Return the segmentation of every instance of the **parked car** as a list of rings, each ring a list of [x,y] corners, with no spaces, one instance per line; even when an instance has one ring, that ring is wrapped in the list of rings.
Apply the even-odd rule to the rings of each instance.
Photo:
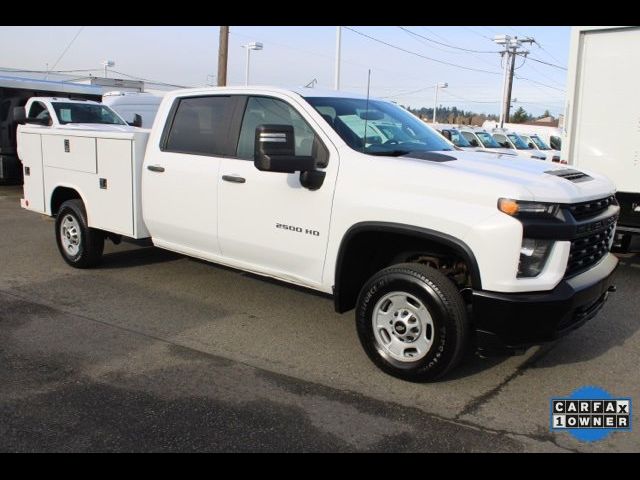
[[[501,147],[509,149],[513,151],[518,155],[538,160],[547,160],[547,155],[540,152],[533,147],[529,145],[516,133],[501,129],[494,129],[491,134]]]
[[[561,128],[557,127],[542,125],[535,125],[528,123],[504,123],[502,128],[521,134],[526,133],[531,134],[535,134],[544,141],[545,144],[549,145],[552,149],[560,151],[561,149],[563,133]],[[482,127],[489,131],[500,127],[497,121],[488,120],[483,123]]]
[[[552,161],[556,163],[560,163],[560,151],[552,149],[536,134],[526,134],[520,133],[521,138],[531,147],[543,153],[547,156],[547,159]]]
[[[23,208],[55,218],[55,239],[61,256],[71,267],[88,268],[100,263],[106,238],[118,242],[123,238],[145,240],[158,247],[299,285],[331,295],[338,313],[355,309],[356,327],[361,344],[372,361],[385,372],[410,381],[432,380],[447,374],[461,361],[471,343],[485,352],[498,349],[515,351],[559,337],[595,316],[609,296],[618,260],[608,250],[619,209],[614,200],[615,187],[606,177],[526,159],[508,162],[498,156],[458,150],[413,115],[391,102],[349,93],[305,88],[290,90],[271,87],[229,87],[178,90],[164,96],[152,129],[75,129],[65,125],[40,126],[28,123],[18,126],[18,152],[30,175],[25,177]]]
[[[468,141],[472,148],[478,151],[487,151],[512,156],[517,156],[517,154],[514,150],[501,146],[490,133],[483,129],[478,127],[461,127],[460,132],[464,138]]]

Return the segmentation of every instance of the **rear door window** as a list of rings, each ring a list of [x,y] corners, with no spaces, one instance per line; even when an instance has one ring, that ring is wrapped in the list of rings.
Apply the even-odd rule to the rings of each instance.
[[[178,99],[170,129],[167,136],[163,150],[171,152],[196,154],[200,155],[223,156],[232,154],[230,148],[229,133],[234,104],[233,97],[229,96],[204,96],[200,97],[188,97]]]

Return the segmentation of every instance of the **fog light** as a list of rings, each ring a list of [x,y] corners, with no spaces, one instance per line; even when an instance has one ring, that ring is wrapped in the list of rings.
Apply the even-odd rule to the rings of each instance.
[[[517,277],[522,278],[529,278],[538,276],[544,268],[553,244],[552,240],[544,240],[524,238],[521,247]]]

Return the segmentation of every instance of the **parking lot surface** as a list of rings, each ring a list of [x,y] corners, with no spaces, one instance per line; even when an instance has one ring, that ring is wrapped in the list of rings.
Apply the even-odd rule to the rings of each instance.
[[[0,186],[0,451],[588,451],[640,451],[637,412],[633,416],[633,432],[616,432],[600,442],[580,443],[567,433],[551,433],[549,427],[549,400],[585,385],[597,385],[616,395],[640,399],[640,260],[636,257],[622,258],[617,281],[618,290],[597,317],[558,342],[531,349],[523,356],[480,359],[470,354],[464,365],[442,381],[429,384],[408,383],[383,374],[372,365],[358,343],[352,312],[336,315],[330,298],[276,282],[157,249],[107,242],[102,266],[93,270],[75,270],[65,264],[55,246],[52,220],[19,208],[20,188]]]

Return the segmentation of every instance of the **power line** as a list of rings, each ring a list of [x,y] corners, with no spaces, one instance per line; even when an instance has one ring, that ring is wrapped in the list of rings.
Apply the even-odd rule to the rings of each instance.
[[[518,79],[528,81],[535,84],[559,91],[564,92],[565,92],[565,89],[560,88],[545,84],[541,82],[524,77],[519,76],[517,75],[513,75]]]
[[[395,94],[384,96],[379,98],[394,98],[400,96],[406,96],[420,92],[430,89],[434,88],[435,86],[436,85],[432,85],[425,87],[415,90],[399,92]]]
[[[400,26],[397,28],[399,28],[406,32],[410,34],[421,38],[427,41],[441,45],[451,48],[467,52],[485,54],[494,54],[499,52],[494,50],[490,51],[484,50],[477,50],[460,47],[435,40],[412,31],[404,27]]]
[[[537,59],[534,57],[529,56],[528,58],[533,61],[549,66],[566,71],[568,69],[567,68],[562,66],[547,62],[543,61],[544,60]]]
[[[313,51],[298,48],[284,43],[268,40],[262,43],[265,45],[274,45],[303,53],[319,56],[333,60],[335,57],[331,55],[324,54]],[[342,63],[350,64],[362,68],[367,69],[371,68],[372,71],[392,73],[397,76],[397,72],[379,67],[366,65],[347,59],[345,59],[342,55],[341,60]],[[253,39],[254,36],[247,35],[230,31],[230,35],[243,37],[249,39]],[[403,75],[403,78],[414,80],[422,80],[422,78]]]
[[[553,83],[564,88],[565,84],[560,82],[549,76],[545,73],[541,71],[536,68],[531,64],[527,64],[527,66],[538,74],[542,76]]]
[[[493,41],[493,39],[492,38],[477,32],[469,27],[465,26],[461,26],[464,28],[468,30],[476,35],[480,37],[488,40]]]
[[[406,53],[431,61],[454,67],[477,72],[490,74],[495,75],[501,75],[501,73],[497,72],[474,68],[455,64],[441,60],[429,57],[421,54],[389,43],[359,31],[347,26],[342,27],[353,32],[359,35],[367,38],[376,42]]]
[[[82,25],[76,34],[73,38],[68,44],[64,50],[55,62],[51,70],[54,70],[57,65],[72,45],[79,35],[83,30],[85,27],[83,26]],[[46,75],[45,78],[46,80]]]

